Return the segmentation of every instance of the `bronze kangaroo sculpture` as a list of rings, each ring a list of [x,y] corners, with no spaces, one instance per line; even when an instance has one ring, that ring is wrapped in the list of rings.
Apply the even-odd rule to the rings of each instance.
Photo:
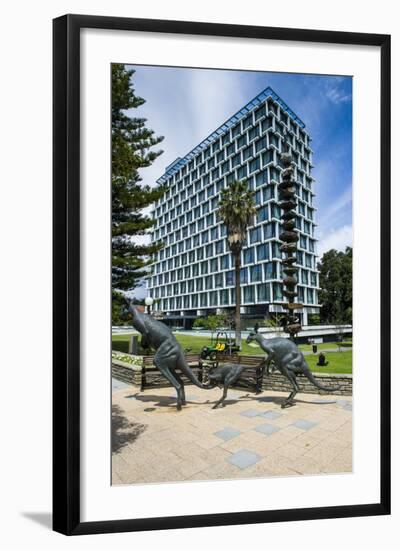
[[[284,408],[294,405],[293,401],[295,396],[300,390],[296,380],[296,375],[301,374],[308,378],[318,389],[329,392],[338,390],[341,387],[327,387],[319,383],[312,374],[303,354],[292,340],[280,337],[267,339],[255,331],[252,331],[247,338],[247,343],[255,340],[267,354],[265,365],[268,375],[271,361],[277,370],[289,380],[293,388],[287,399],[282,403],[281,407]]]
[[[128,306],[132,317],[134,327],[145,337],[148,344],[156,351],[153,362],[165,378],[170,382],[177,392],[177,410],[181,410],[186,403],[184,383],[181,377],[175,370],[179,369],[188,377],[191,382],[200,388],[205,389],[210,389],[210,387],[202,384],[196,377],[190,368],[185,358],[183,350],[168,326],[147,314],[141,312],[130,302]]]

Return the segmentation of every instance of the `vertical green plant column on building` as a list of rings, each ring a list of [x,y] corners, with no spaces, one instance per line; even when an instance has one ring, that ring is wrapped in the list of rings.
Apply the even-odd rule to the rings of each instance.
[[[242,250],[246,243],[247,231],[249,226],[253,220],[256,213],[254,191],[249,190],[247,182],[244,180],[233,182],[226,188],[221,191],[218,214],[227,228],[227,235],[228,245],[234,259],[235,279],[235,340],[237,346],[241,347],[241,319],[240,315],[241,299],[240,279],[241,257]]]

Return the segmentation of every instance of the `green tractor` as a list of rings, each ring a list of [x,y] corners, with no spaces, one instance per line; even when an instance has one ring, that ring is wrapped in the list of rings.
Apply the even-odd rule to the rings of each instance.
[[[236,345],[234,338],[229,338],[227,332],[218,332],[215,341],[211,340],[211,345],[203,347],[200,355],[201,359],[205,360],[216,361],[220,355],[237,355],[240,350],[240,347]]]

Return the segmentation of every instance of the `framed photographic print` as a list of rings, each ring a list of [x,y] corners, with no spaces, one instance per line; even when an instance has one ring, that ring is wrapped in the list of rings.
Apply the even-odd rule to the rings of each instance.
[[[390,37],[385,35],[75,15],[54,19],[54,530],[68,535],[390,514]]]

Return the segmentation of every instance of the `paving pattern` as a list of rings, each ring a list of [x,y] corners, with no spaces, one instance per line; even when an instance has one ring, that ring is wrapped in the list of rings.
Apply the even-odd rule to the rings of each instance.
[[[112,448],[112,484],[158,483],[191,480],[216,480],[352,472],[352,398],[296,394],[296,406],[282,410],[279,405],[288,394],[265,391],[257,396],[230,389],[225,407],[213,410],[212,405],[221,396],[221,390],[217,389],[205,391],[193,386],[187,387],[187,405],[177,413],[174,392],[171,388],[148,389],[139,393],[135,388],[115,383],[113,389],[112,422],[113,427]]]

